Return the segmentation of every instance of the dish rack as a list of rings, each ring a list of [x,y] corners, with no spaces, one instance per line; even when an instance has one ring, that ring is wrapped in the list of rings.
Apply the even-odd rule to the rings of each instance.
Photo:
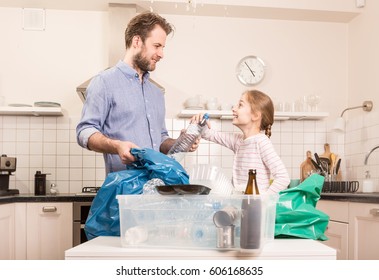
[[[322,193],[354,193],[358,191],[359,187],[359,181],[325,181],[322,189]]]

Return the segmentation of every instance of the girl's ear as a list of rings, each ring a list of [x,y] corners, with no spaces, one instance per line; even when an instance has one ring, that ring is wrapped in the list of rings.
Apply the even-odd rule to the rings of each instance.
[[[251,115],[251,120],[253,121],[257,121],[261,119],[262,113],[259,111],[255,111],[257,112],[253,112]]]

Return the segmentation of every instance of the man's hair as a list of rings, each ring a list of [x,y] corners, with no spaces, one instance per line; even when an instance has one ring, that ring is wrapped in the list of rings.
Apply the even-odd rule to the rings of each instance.
[[[164,18],[157,14],[152,12],[144,12],[132,18],[127,27],[125,31],[125,45],[127,49],[131,46],[133,37],[137,35],[141,38],[142,42],[144,43],[146,39],[149,35],[152,30],[158,25],[166,32],[166,35],[169,35],[174,30],[173,26],[169,23]]]

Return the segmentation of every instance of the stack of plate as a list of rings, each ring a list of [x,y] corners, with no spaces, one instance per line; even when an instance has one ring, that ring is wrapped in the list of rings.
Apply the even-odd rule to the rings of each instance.
[[[35,102],[34,105],[36,107],[58,107],[62,106],[58,103],[52,102],[41,101],[39,102]]]

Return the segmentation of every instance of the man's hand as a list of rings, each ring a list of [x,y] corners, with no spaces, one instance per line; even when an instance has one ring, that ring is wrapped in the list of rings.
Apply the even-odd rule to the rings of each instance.
[[[129,164],[135,161],[134,156],[129,152],[133,148],[139,148],[137,145],[131,142],[111,139],[105,136],[99,132],[97,132],[90,136],[88,144],[89,149],[98,152],[112,154],[118,154],[123,164]]]
[[[189,151],[189,152],[193,152],[197,150],[199,146],[201,137],[197,138],[196,140],[191,147]]]
[[[139,148],[138,146],[131,142],[123,141],[119,141],[117,148],[117,152],[123,164],[129,164],[135,161],[136,160],[135,158],[130,152],[132,148]]]

